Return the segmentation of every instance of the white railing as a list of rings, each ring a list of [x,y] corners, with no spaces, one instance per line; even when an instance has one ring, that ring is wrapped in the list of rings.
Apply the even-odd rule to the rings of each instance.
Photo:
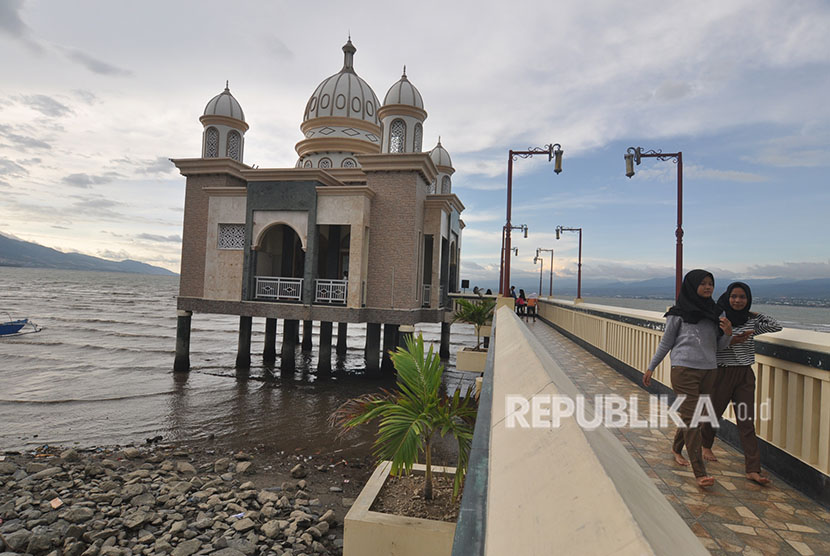
[[[345,304],[347,300],[348,280],[339,280],[317,279],[315,282],[315,302],[320,303],[334,303]]]
[[[422,307],[429,307],[431,303],[431,284],[423,284],[423,294]]]
[[[302,291],[303,279],[299,278],[273,277],[264,277],[256,276],[256,299],[269,299],[299,301],[302,299]]]

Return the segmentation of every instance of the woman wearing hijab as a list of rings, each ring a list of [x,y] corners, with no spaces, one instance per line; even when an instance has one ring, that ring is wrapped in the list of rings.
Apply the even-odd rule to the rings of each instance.
[[[781,331],[782,327],[773,317],[750,311],[752,300],[751,290],[747,284],[742,282],[732,282],[718,300],[718,305],[723,309],[734,328],[730,345],[717,351],[717,362],[718,368],[711,398],[717,417],[721,416],[731,401],[745,457],[746,478],[765,486],[771,481],[761,473],[760,456],[754,422],[756,377],[751,366],[755,363],[755,335]],[[704,460],[717,461],[711,450],[716,432],[710,425],[704,423],[702,430]]]
[[[671,351],[671,384],[675,393],[685,395],[685,399],[679,407],[678,412],[685,426],[676,431],[671,452],[679,465],[690,465],[681,453],[685,442],[697,484],[701,487],[714,485],[714,478],[707,475],[702,454],[702,440],[700,426],[691,427],[692,420],[699,397],[711,393],[717,366],[716,351],[729,345],[732,332],[731,325],[712,298],[714,287],[714,276],[709,272],[698,268],[689,272],[685,277],[675,305],[667,311],[665,330],[658,348],[643,377],[643,384],[648,387],[655,369]]]

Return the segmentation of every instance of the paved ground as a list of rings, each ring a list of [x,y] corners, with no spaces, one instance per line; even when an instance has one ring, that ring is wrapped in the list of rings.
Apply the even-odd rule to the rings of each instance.
[[[696,487],[691,469],[677,466],[671,458],[670,444],[675,430],[671,427],[666,429],[616,429],[615,434],[712,554],[745,554],[830,555],[830,512],[788,485],[771,473],[772,486],[762,487],[745,478],[743,454],[727,444],[716,440],[714,450],[719,462],[707,462],[707,470],[716,480],[715,486],[705,490]],[[528,327],[541,341],[579,389],[588,396],[613,393],[627,397],[632,394],[643,394],[644,390],[541,321],[528,322]]]

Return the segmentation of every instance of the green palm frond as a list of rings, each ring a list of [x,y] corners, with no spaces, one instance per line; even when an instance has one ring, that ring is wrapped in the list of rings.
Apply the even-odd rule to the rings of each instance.
[[[453,317],[453,322],[462,321],[474,325],[476,331],[477,341],[476,350],[481,345],[480,332],[482,327],[488,324],[492,319],[496,303],[491,300],[482,300],[475,302],[470,301],[466,299],[456,299],[457,308]]]

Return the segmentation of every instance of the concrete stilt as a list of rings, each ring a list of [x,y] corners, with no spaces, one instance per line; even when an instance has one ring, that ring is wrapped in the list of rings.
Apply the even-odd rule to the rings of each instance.
[[[439,357],[442,359],[449,359],[450,355],[450,349],[449,351],[450,341],[450,333],[451,325],[450,323],[442,322],[441,327],[441,335],[439,351]]]
[[[251,363],[251,343],[252,317],[248,316],[240,316],[238,343],[238,348],[236,360],[236,368],[249,368]]]
[[[347,352],[347,344],[348,324],[345,322],[338,323],[337,343],[336,352],[338,356],[345,356]]]
[[[283,338],[281,352],[281,362],[280,367],[283,372],[293,372],[296,368],[295,356],[299,324],[299,320],[293,320],[285,319],[283,326]]]
[[[380,367],[380,339],[381,325],[378,323],[367,323],[366,330],[365,358],[366,364],[366,370],[367,374],[378,374]]]
[[[413,337],[415,332],[415,327],[410,325],[400,325],[398,331],[398,347],[406,347],[406,341],[408,337]]]
[[[309,352],[312,350],[313,342],[313,321],[303,320],[303,327],[302,350],[304,352]]]
[[[192,311],[177,311],[177,319],[176,342],[175,347],[174,372],[189,372],[190,368],[189,355]]]
[[[273,364],[276,360],[276,341],[277,319],[273,318],[266,318],[265,329],[265,333],[263,355],[263,362],[267,364]]]
[[[318,360],[317,369],[318,373],[327,374],[331,372],[331,358],[332,328],[333,330],[332,322],[326,321],[320,321],[319,337]]]
[[[398,345],[398,333],[399,325],[393,324],[384,324],[383,353],[381,369],[384,373],[390,373],[394,372],[394,368],[390,354],[392,351],[393,353]]]

